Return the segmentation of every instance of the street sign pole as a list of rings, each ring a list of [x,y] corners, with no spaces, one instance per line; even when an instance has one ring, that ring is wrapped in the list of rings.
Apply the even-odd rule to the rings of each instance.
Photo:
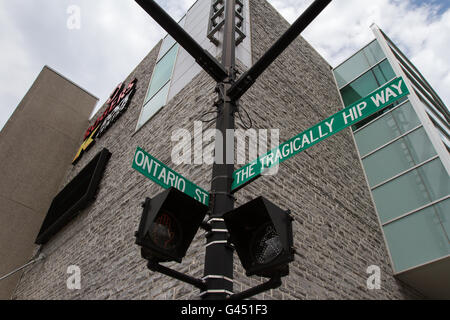
[[[236,80],[235,58],[236,40],[236,0],[225,0],[225,17],[222,58],[221,64],[205,50],[188,34],[153,0],[134,0],[163,27],[197,62],[217,83],[218,101],[218,116],[216,122],[216,127],[220,136],[216,141],[223,141],[221,150],[216,148],[215,152],[216,160],[213,166],[211,189],[209,201],[210,207],[210,214],[205,255],[205,265],[204,280],[206,289],[202,294],[202,300],[224,300],[231,296],[243,298],[251,296],[262,291],[280,285],[275,281],[249,290],[237,296],[233,294],[233,249],[228,243],[228,232],[224,219],[224,214],[233,210],[235,199],[233,195],[234,169],[234,135],[228,136],[229,129],[234,132],[235,124],[235,115],[240,97],[249,89],[256,80],[319,14],[332,0],[316,0],[307,10],[249,71]],[[159,177],[149,174],[149,178],[165,186]],[[135,169],[146,175],[144,170],[137,163]]]
[[[235,137],[227,137],[227,130],[235,130],[235,114],[237,102],[228,96],[227,92],[235,80],[235,16],[236,4],[235,0],[226,0],[225,9],[225,18],[222,59],[222,65],[228,74],[228,78],[222,83],[218,83],[217,87],[219,102],[219,107],[216,127],[220,136],[216,141],[223,140],[222,149],[216,151],[216,160],[213,166],[210,200],[210,206],[211,210],[209,223],[212,231],[208,234],[205,256],[205,269],[204,273],[207,289],[201,297],[205,300],[223,300],[233,293],[233,250],[228,244],[228,232],[223,218],[224,214],[234,209],[234,198],[231,191],[233,181],[234,165],[234,148],[227,148],[235,142],[227,140]]]

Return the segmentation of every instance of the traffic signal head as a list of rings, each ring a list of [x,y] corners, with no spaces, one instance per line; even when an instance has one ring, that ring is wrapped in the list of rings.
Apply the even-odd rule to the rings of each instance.
[[[153,262],[164,262],[175,261],[181,263],[209,208],[173,187],[151,199],[147,198],[145,202],[141,219],[139,229],[136,233],[136,242],[141,248],[142,257]]]
[[[263,197],[260,197],[224,215],[224,219],[230,234],[230,240],[234,245],[243,266],[246,270],[247,276],[255,275],[264,277],[285,276],[289,275],[289,269],[288,264],[294,260],[294,256],[292,226],[292,219],[288,212],[281,209]]]

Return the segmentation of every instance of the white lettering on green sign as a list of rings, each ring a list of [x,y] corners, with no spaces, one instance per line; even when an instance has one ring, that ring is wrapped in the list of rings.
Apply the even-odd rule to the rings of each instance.
[[[341,131],[363,120],[387,107],[401,98],[409,94],[408,88],[401,77],[400,77],[383,86],[368,96],[364,98],[300,134],[247,165],[240,169],[234,172],[233,178],[234,178],[232,189],[235,192],[261,175],[265,171],[287,160],[305,150]]]
[[[175,188],[191,197],[205,205],[209,205],[209,193],[204,190],[185,178],[181,175],[166,166],[160,161],[153,157],[142,149],[138,147],[133,160],[132,168],[134,169],[162,187],[166,189]]]

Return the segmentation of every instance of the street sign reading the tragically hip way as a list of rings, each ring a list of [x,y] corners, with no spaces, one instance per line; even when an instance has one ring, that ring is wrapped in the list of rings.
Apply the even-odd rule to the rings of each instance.
[[[268,153],[234,172],[233,176],[234,180],[232,187],[234,193],[263,174],[265,170],[267,170],[287,160],[305,150],[324,140],[382,110],[401,98],[409,94],[408,88],[402,78],[399,77],[380,88],[371,94],[346,108],[311,128],[305,131],[279,146]]]
[[[205,205],[209,206],[209,193],[196,185],[165,165],[160,161],[149,154],[140,148],[137,148],[134,158],[132,168],[134,169],[162,187],[166,189],[175,188]]]

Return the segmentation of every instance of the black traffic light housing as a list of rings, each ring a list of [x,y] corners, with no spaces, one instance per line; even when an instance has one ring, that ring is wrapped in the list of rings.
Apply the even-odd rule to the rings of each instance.
[[[294,260],[294,255],[292,225],[292,218],[289,211],[283,210],[262,196],[236,209],[225,214],[224,219],[230,234],[230,240],[234,245],[242,264],[246,271],[247,276],[251,276],[255,275],[270,278],[278,276],[282,277],[289,275],[289,268],[288,264]]]
[[[209,208],[173,187],[151,199],[147,198],[143,206],[143,211],[138,231],[136,233],[136,242],[141,248],[142,257],[148,260],[156,263],[174,261],[181,263]]]

